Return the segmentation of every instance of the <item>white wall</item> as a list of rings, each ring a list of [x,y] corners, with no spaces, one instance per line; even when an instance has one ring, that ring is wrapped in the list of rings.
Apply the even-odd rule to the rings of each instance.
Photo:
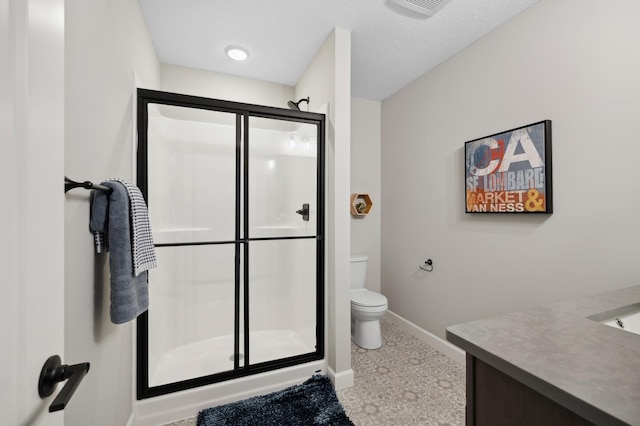
[[[637,126],[640,109],[640,27],[637,23],[640,4],[633,0],[614,0],[605,6],[593,0],[544,0],[382,102],[382,291],[389,299],[391,310],[441,337],[447,325],[558,300],[638,284],[638,248],[640,199],[636,195],[636,160],[640,154]],[[545,216],[499,215],[469,215],[464,213],[463,142],[544,119],[553,120],[553,186],[555,214]],[[419,272],[418,267],[428,256],[434,260],[434,272]]]
[[[161,83],[163,91],[173,92],[224,100],[270,106],[282,108],[287,108],[287,101],[294,99],[294,87],[223,74],[181,67],[173,65],[161,64]]]
[[[350,221],[351,229],[351,254],[366,254],[369,259],[367,267],[367,277],[365,285],[368,289],[379,292],[381,288],[380,279],[380,262],[381,202],[381,124],[381,102],[355,98],[351,98],[351,193],[368,193],[374,205],[367,216],[352,216]]]
[[[351,34],[347,30],[336,28],[329,36],[301,78],[296,87],[296,99],[310,96],[309,111],[317,111],[327,105],[329,110],[327,115],[326,156],[326,238],[326,282],[328,287],[327,302],[329,312],[328,319],[328,336],[329,341],[327,349],[330,371],[337,389],[353,385],[353,375],[350,358],[350,307],[349,284],[350,228],[349,213],[350,167],[350,114],[351,110],[350,83]]]
[[[71,179],[98,182],[115,176],[133,182],[132,151],[133,129],[133,72],[137,72],[141,80],[154,88],[159,82],[159,67],[153,46],[137,2],[133,0],[66,0],[65,15],[66,38],[65,71],[65,172]],[[91,369],[64,412],[66,425],[126,425],[132,410],[132,323],[116,326],[109,321],[109,281],[102,262],[105,256],[95,257],[91,234],[88,229],[89,213],[89,190],[75,189],[65,195],[65,362],[72,363],[90,361]]]

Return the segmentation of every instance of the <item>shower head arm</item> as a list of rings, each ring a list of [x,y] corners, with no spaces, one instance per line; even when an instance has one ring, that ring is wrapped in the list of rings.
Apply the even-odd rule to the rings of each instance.
[[[297,102],[290,101],[288,102],[288,106],[293,110],[300,110],[299,105],[300,103],[305,102],[308,104],[309,104],[310,99],[308,96],[307,98],[303,98],[301,99]]]

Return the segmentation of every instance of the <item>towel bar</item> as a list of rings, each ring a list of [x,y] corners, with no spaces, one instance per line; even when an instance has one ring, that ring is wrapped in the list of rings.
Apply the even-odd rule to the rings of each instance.
[[[65,189],[65,193],[72,189],[77,188],[82,188],[90,190],[94,189],[106,192],[110,194],[112,190],[109,188],[101,185],[95,184],[89,181],[79,182],[74,181],[65,176],[64,179]]]

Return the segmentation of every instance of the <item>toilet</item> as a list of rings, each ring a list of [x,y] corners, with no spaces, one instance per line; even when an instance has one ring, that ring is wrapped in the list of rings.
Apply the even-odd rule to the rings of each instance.
[[[382,342],[380,326],[380,319],[388,307],[388,302],[386,297],[381,294],[369,290],[364,287],[366,278],[368,258],[366,255],[351,255],[351,285],[350,289],[351,303],[351,334],[353,342],[360,347],[367,349],[376,349],[382,346]]]

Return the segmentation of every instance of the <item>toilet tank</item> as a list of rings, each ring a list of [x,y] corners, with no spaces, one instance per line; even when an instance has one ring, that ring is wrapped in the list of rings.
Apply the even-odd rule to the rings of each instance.
[[[365,255],[352,255],[350,264],[351,270],[351,281],[350,288],[353,289],[364,288],[365,284],[367,269],[368,257]]]

